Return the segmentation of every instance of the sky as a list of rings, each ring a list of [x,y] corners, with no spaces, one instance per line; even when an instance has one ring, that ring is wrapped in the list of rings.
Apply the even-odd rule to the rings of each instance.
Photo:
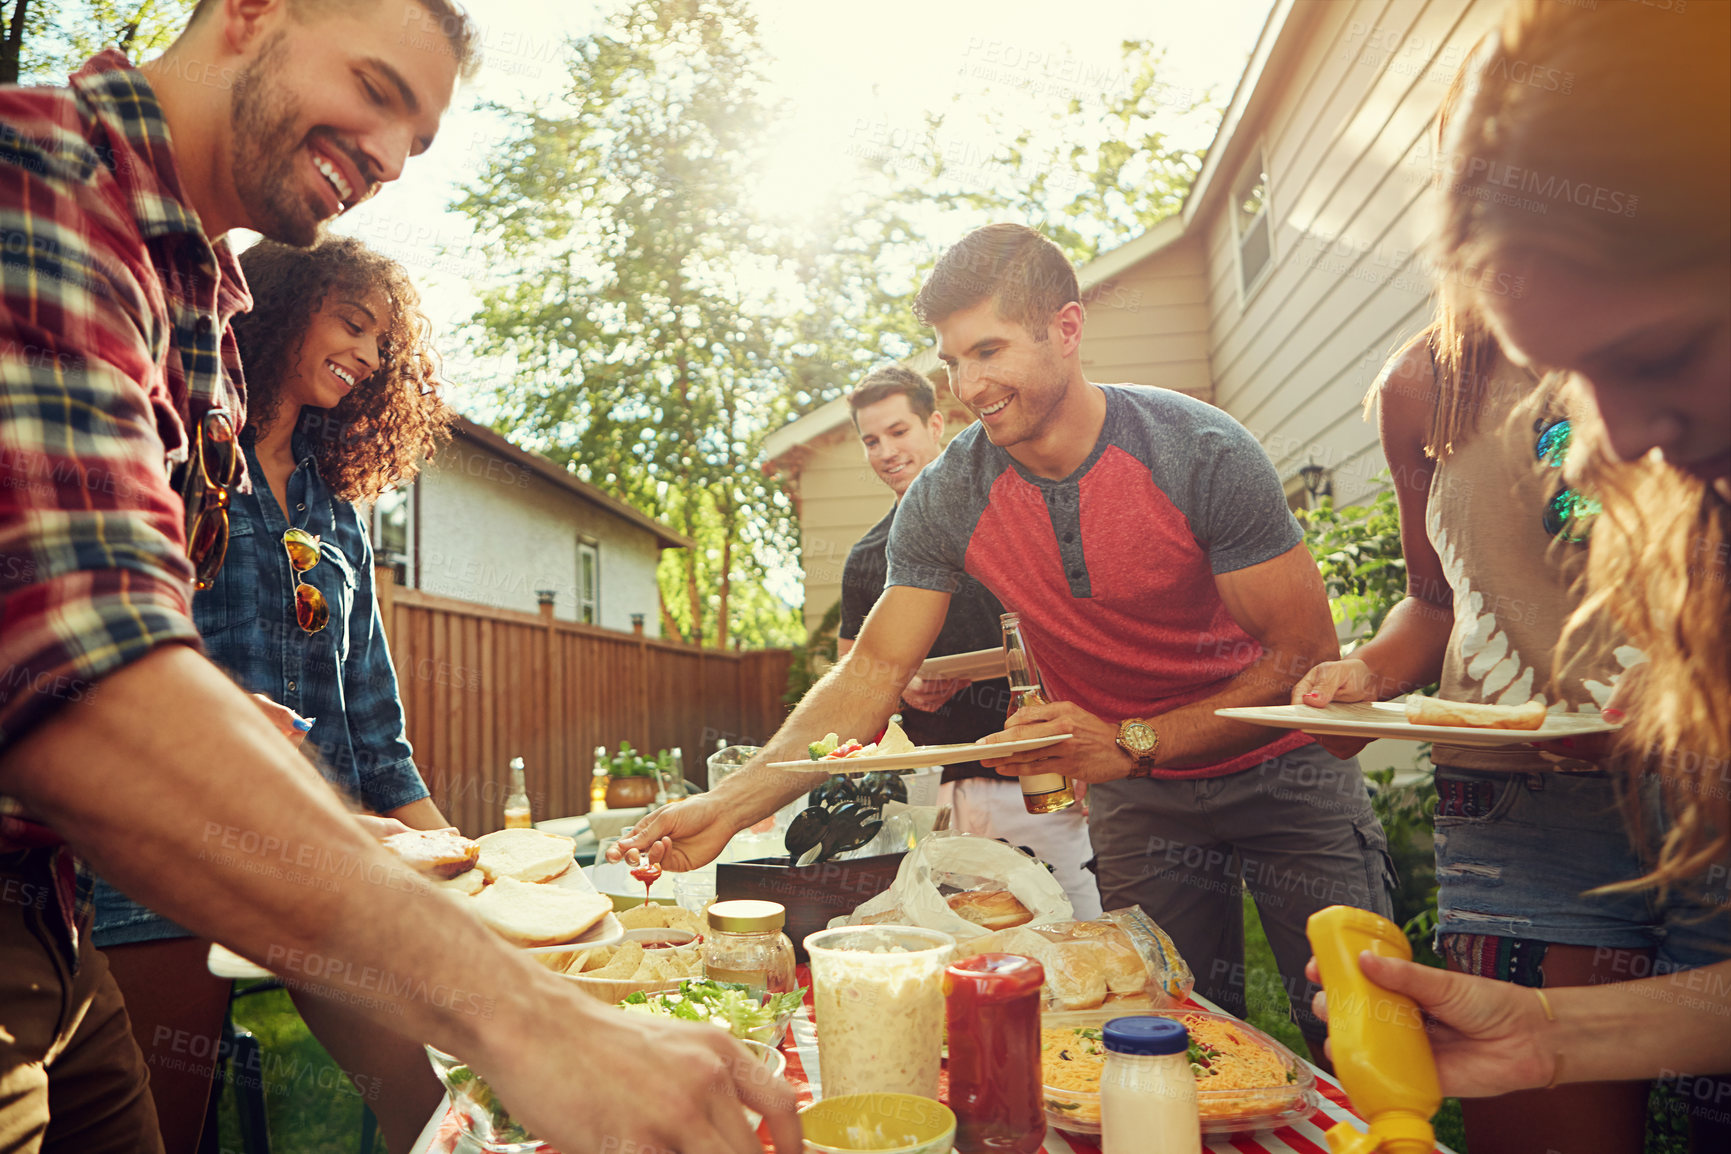
[[[1036,111],[1056,100],[1121,85],[1119,43],[1142,38],[1167,47],[1167,80],[1181,97],[1210,91],[1223,108],[1256,40],[1273,0],[949,0],[880,0],[868,6],[820,4],[807,0],[756,0],[759,28],[769,54],[768,94],[783,101],[789,113],[777,128],[759,198],[765,212],[797,213],[851,180],[862,157],[890,154],[919,135],[928,111],[946,111],[960,123],[984,107]],[[560,56],[565,38],[590,33],[613,8],[615,1],[487,0],[469,5],[482,30],[483,67],[476,81],[460,89],[429,152],[411,161],[404,177],[334,224],[335,231],[356,236],[404,263],[421,290],[461,409],[484,419],[490,387],[502,366],[475,360],[462,350],[461,328],[478,305],[475,286],[486,279],[486,263],[468,248],[467,218],[448,207],[510,131],[506,119],[479,106],[488,101],[514,106],[551,99],[566,77]],[[1212,120],[1177,127],[1180,144],[1206,146]]]

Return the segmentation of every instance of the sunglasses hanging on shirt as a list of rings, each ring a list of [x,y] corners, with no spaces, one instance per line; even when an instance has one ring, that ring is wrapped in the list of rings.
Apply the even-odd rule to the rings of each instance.
[[[327,626],[330,613],[328,603],[316,587],[302,580],[302,575],[320,562],[319,538],[305,530],[291,528],[284,533],[282,539],[295,580],[294,602],[297,622],[306,633],[313,635]]]

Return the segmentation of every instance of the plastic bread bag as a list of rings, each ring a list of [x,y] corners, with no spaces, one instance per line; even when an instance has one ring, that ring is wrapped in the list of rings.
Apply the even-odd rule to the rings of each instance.
[[[1022,852],[996,840],[960,834],[934,834],[921,840],[905,857],[890,888],[857,907],[851,916],[833,921],[830,925],[903,924],[944,931],[963,943],[989,934],[987,928],[959,916],[950,906],[950,896],[961,891],[1006,890],[1032,914],[1031,926],[1072,920],[1073,909],[1061,886],[1039,861]]]
[[[1060,1010],[1094,1010],[1112,999],[1158,1008],[1182,1003],[1194,986],[1193,975],[1167,935],[1138,906],[1108,912],[1099,921],[1062,921],[1013,928],[967,942],[970,951],[1015,953],[1037,959],[1047,971],[1043,995],[1049,1008]]]

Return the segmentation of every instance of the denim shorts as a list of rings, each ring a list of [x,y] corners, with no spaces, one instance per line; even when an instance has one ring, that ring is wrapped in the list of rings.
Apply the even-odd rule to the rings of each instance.
[[[1691,968],[1731,959],[1731,920],[1712,907],[1727,900],[1727,879],[1722,875],[1706,879],[1706,892],[1673,892],[1662,899],[1654,889],[1600,895],[1585,892],[1597,887],[1634,879],[1646,872],[1621,805],[1628,779],[1618,773],[1484,772],[1437,767],[1438,801],[1435,844],[1439,893],[1439,935],[1475,934],[1560,944],[1654,952],[1653,972]],[[1640,782],[1639,812],[1646,844],[1655,845],[1664,828],[1664,810],[1657,778]]]

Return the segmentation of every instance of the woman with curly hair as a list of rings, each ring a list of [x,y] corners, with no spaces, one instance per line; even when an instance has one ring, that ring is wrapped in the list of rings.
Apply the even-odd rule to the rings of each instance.
[[[1445,304],[1481,316],[1510,358],[1537,371],[1559,373],[1587,403],[1578,433],[1584,465],[1576,477],[1604,506],[1592,530],[1586,589],[1565,652],[1612,620],[1649,656],[1618,741],[1635,771],[1658,777],[1668,820],[1648,855],[1645,876],[1615,888],[1663,904],[1680,894],[1707,907],[1723,930],[1731,863],[1731,303],[1731,6],[1721,4],[1572,6],[1524,0],[1511,6],[1498,33],[1472,61],[1475,86],[1444,151],[1450,167],[1437,253]],[[1731,1072],[1731,962],[1722,950],[1698,969],[1632,968],[1616,982],[1534,993],[1503,983],[1365,956],[1360,961],[1371,980],[1414,997],[1438,1024],[1432,1035],[1445,1093],[1482,1097],[1570,1082],[1660,1077],[1680,1093],[1701,1151],[1731,1149],[1731,1083],[1711,1076]],[[1519,80],[1541,72],[1576,77],[1570,92],[1550,91]],[[1520,285],[1520,292],[1484,291],[1494,285]]]
[[[249,411],[242,439],[252,491],[233,495],[227,558],[214,583],[194,596],[193,615],[212,659],[250,692],[271,699],[311,723],[302,746],[329,781],[366,811],[421,829],[447,826],[411,758],[397,684],[376,601],[365,509],[384,491],[411,479],[445,433],[452,414],[439,395],[427,321],[403,268],[352,239],[332,236],[309,250],[263,241],[240,257],[255,307],[233,323],[246,375]],[[126,999],[134,1034],[152,1069],[151,1086],[168,1154],[196,1150],[211,1085],[211,1059],[231,990],[206,970],[207,944],[99,882],[95,936]],[[372,1028],[351,1010],[290,990],[302,1015],[377,1116],[390,1149],[407,1150],[441,1093],[419,1045]]]

